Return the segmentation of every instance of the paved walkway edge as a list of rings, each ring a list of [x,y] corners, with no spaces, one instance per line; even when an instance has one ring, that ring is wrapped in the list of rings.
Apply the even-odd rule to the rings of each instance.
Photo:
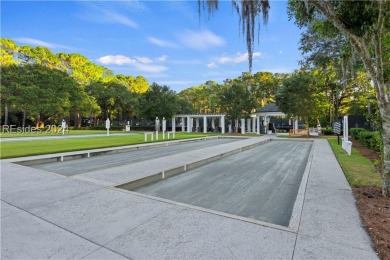
[[[356,259],[378,259],[367,232],[363,228],[351,189],[327,141],[322,139],[315,139],[310,156],[311,160],[305,169],[306,183],[302,182],[299,192],[300,199],[295,203],[296,211],[302,208],[302,213],[296,215],[289,223],[294,231],[275,228],[194,209],[183,205],[177,205],[149,198],[115,188],[111,186],[144,177],[163,169],[172,167],[173,157],[179,166],[185,161],[189,162],[204,159],[204,151],[198,151],[172,156],[171,161],[167,158],[152,160],[149,164],[135,164],[131,167],[121,167],[84,174],[78,178],[71,178],[12,163],[26,158],[1,161],[1,259],[159,259],[163,258],[180,259]],[[264,136],[207,148],[214,156],[228,150],[235,150],[239,146],[249,146],[271,137]],[[146,165],[151,169],[144,171]]]

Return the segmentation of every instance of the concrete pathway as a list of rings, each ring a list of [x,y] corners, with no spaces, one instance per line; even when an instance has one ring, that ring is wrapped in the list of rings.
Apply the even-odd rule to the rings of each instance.
[[[316,139],[314,142],[306,188],[298,197],[302,197],[301,212],[296,220],[297,225],[296,229],[282,229],[276,226],[256,223],[158,199],[112,187],[120,184],[154,175],[159,172],[192,165],[196,162],[218,157],[267,141],[268,137],[257,137],[140,162],[129,165],[99,170],[68,177],[33,168],[12,163],[27,158],[5,160],[1,161],[1,259],[190,259],[370,259],[379,259],[373,249],[369,238],[362,226],[351,190],[326,140]]]

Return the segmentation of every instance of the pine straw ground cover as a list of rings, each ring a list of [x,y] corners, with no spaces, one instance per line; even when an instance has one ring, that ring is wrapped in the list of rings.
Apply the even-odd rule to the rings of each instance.
[[[353,187],[353,192],[357,202],[357,206],[364,225],[374,243],[376,249],[381,259],[390,259],[390,198],[382,197],[381,188],[377,186],[363,186],[361,187]],[[373,162],[378,162],[380,159],[380,153],[367,149],[356,140],[352,140],[354,147],[364,156],[368,158]]]

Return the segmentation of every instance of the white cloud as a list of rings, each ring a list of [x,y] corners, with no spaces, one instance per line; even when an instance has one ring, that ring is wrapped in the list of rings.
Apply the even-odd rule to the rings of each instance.
[[[117,65],[132,64],[136,63],[137,61],[128,57],[121,55],[109,55],[98,58],[98,62],[99,62],[105,65],[109,65],[113,64]]]
[[[116,13],[105,11],[106,17],[106,21],[115,22],[126,26],[132,28],[137,28],[138,26],[139,25],[130,19],[122,15]]]
[[[149,59],[151,58],[145,57],[136,57],[136,60],[142,63],[147,64],[153,63],[153,60]]]
[[[220,64],[235,64],[245,62],[247,62],[249,57],[248,52],[240,54],[242,53],[238,52],[235,56],[225,56],[225,55],[218,59],[217,63]],[[254,52],[252,57],[254,58],[262,56],[261,55],[261,53],[259,52]]]
[[[193,49],[202,50],[208,49],[224,45],[225,43],[224,39],[207,30],[202,30],[204,31],[196,32],[192,31],[188,31],[182,34],[180,37],[181,42],[186,46]]]
[[[159,39],[158,39],[154,37],[148,37],[149,42],[150,42],[155,45],[162,47],[171,47],[169,48],[177,47],[177,45],[176,44],[172,42]]]
[[[167,60],[168,56],[167,55],[163,55],[155,59],[156,62],[165,62]]]
[[[62,49],[73,50],[73,48],[67,46],[54,43],[46,42],[41,40],[30,38],[22,37],[20,38],[15,38],[15,41],[24,44],[35,46],[40,46],[52,49]]]
[[[151,59],[147,57],[138,57],[132,58],[122,55],[109,55],[98,58],[97,61],[105,65],[118,65],[122,66],[124,65],[128,65],[141,72],[155,73],[159,73],[168,70],[169,68],[165,66],[157,65],[153,65],[154,61]],[[157,60],[167,59],[166,58],[168,57],[164,55],[156,59]]]
[[[82,5],[87,8],[78,16],[82,19],[87,20],[91,22],[98,23],[109,23],[120,24],[128,27],[133,29],[138,28],[138,24],[129,18],[115,11],[108,10],[112,7],[103,2],[100,3],[96,2],[95,3],[91,2],[82,2]]]
[[[218,66],[215,62],[211,62],[207,64],[207,67],[210,68],[217,68]]]

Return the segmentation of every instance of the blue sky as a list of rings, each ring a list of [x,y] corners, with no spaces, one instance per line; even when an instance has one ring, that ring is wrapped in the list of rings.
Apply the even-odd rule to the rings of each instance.
[[[239,19],[232,7],[231,1],[219,1],[219,11],[210,17],[204,11],[199,19],[197,1],[191,1],[31,1],[1,1],[1,37],[13,39],[19,45],[44,46],[49,48],[54,52],[79,53],[96,63],[112,70],[117,74],[136,76],[144,75],[150,83],[155,82],[162,85],[167,85],[177,91],[212,80],[222,83],[224,79],[239,77],[243,71],[248,71],[246,43],[239,31]],[[271,1],[271,6],[268,25],[260,28],[260,44],[256,42],[252,72],[262,71],[279,72],[291,72],[299,67],[298,62],[301,58],[298,46],[301,31],[296,27],[292,21],[288,21],[286,1]]]

